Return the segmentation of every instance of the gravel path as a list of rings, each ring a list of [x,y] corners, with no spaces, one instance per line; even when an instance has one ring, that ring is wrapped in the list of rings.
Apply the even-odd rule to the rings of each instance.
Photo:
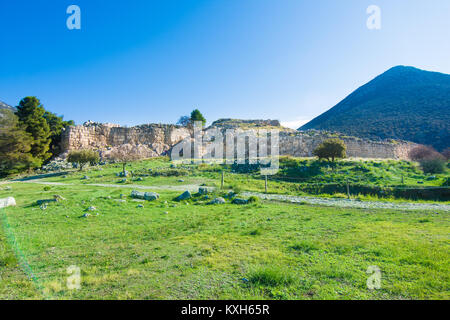
[[[429,210],[450,211],[450,205],[445,204],[433,203],[400,202],[367,201],[363,201],[343,199],[322,198],[318,197],[296,196],[273,194],[267,194],[252,192],[241,192],[242,195],[247,197],[252,196],[256,196],[262,199],[282,201],[284,202],[299,203],[304,202],[310,204],[329,206],[354,208],[373,209],[388,209],[411,210]]]

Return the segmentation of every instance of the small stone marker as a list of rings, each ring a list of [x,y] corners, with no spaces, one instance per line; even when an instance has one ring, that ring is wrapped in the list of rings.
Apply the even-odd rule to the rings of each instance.
[[[0,208],[4,208],[12,206],[16,206],[16,202],[14,198],[12,197],[7,197],[9,198],[1,199],[0,200]]]

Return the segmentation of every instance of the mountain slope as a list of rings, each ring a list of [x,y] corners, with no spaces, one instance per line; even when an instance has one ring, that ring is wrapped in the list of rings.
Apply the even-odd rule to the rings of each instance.
[[[0,109],[8,109],[13,111],[17,110],[15,108],[10,106],[5,103],[4,104],[1,100],[0,102]]]
[[[450,141],[450,75],[434,72],[425,71],[411,67],[398,66],[390,69],[355,91],[334,107],[300,128],[299,130],[315,129],[341,132],[346,134],[375,139],[379,138],[383,139],[390,138],[407,140],[433,146],[439,150],[449,147]]]

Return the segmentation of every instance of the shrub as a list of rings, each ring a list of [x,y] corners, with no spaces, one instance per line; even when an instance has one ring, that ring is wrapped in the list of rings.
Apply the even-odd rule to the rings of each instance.
[[[248,203],[255,203],[259,202],[259,198],[255,196],[251,196],[250,198],[249,196]]]
[[[419,145],[411,150],[409,153],[409,157],[414,161],[416,161],[421,162],[421,161],[442,158],[444,157],[433,148],[429,146]]]
[[[441,158],[434,158],[436,159],[431,159],[423,160],[420,162],[423,172],[427,174],[435,174],[444,173],[445,171],[446,162]]]
[[[342,140],[338,139],[329,139],[325,141],[314,150],[313,153],[316,156],[321,160],[321,159],[325,159],[329,160],[330,158],[334,162],[336,158],[345,158],[346,156],[346,146],[344,142]]]
[[[81,171],[83,168],[87,163],[94,164],[99,162],[99,154],[96,152],[92,150],[79,150],[75,151],[72,151],[69,153],[67,161],[72,163],[76,163]]]

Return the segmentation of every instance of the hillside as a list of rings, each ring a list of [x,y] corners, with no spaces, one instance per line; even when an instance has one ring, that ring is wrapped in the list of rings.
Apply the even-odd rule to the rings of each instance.
[[[1,101],[0,102],[0,109],[9,109],[15,111],[15,108],[10,106],[5,103]]]
[[[450,75],[434,72],[425,71],[412,67],[398,66],[390,69],[365,85],[359,88],[334,107],[300,128],[299,130],[317,129],[334,131],[356,136],[374,139],[385,139],[390,138],[407,140],[433,146],[440,151],[449,147],[450,135]]]

